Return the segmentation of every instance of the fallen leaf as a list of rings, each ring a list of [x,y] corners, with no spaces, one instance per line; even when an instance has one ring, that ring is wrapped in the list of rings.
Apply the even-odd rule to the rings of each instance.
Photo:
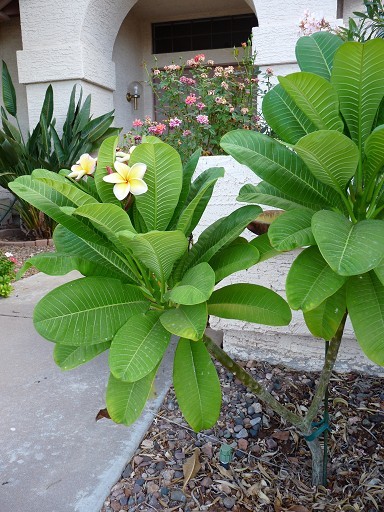
[[[310,512],[309,509],[304,506],[300,505],[294,505],[288,509],[288,511],[293,512]]]
[[[103,418],[110,419],[110,416],[106,408],[100,410],[99,411],[96,416],[95,421],[98,421]]]
[[[274,432],[272,435],[273,438],[276,439],[283,441],[287,441],[289,439],[290,433],[289,431],[276,431],[278,432]]]
[[[192,456],[186,460],[186,461],[183,465],[184,482],[183,487],[184,491],[189,481],[196,476],[196,475],[201,468],[201,465],[199,460],[200,452],[199,448],[195,448]]]

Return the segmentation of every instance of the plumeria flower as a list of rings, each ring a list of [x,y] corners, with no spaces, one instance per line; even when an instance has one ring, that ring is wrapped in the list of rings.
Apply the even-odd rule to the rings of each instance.
[[[132,146],[129,150],[129,152],[128,153],[121,151],[116,151],[116,161],[124,163],[124,162],[128,162],[132,153],[136,147],[137,146]]]
[[[68,178],[74,178],[79,181],[84,175],[92,175],[96,168],[97,159],[92,157],[88,154],[83,154],[80,158],[76,164],[71,167],[72,173],[68,174]]]
[[[115,161],[114,166],[116,172],[103,177],[105,182],[114,184],[113,191],[117,199],[121,200],[125,199],[130,192],[134,195],[140,195],[146,192],[148,188],[146,183],[142,179],[146,171],[146,165],[142,163],[137,163],[130,167],[123,162]]]

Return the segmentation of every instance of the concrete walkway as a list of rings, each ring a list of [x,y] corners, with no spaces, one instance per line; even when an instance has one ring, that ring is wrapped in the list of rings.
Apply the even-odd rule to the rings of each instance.
[[[0,432],[0,512],[98,512],[111,487],[119,478],[121,473],[145,434],[169,387],[171,380],[171,349],[160,372],[156,386],[157,397],[148,404],[141,418],[131,427],[122,426],[105,419],[95,422],[97,411],[105,406],[105,389],[108,377],[107,353],[82,366],[68,372],[61,371],[52,360],[53,344],[40,337],[34,329],[31,318],[34,306],[46,292],[67,281],[79,277],[75,272],[63,277],[51,277],[39,274],[16,283],[14,294],[9,299],[0,299],[0,401],[1,409]]]

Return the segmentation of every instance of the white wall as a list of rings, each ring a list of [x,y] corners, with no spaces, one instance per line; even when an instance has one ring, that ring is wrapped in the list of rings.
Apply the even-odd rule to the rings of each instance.
[[[28,114],[26,88],[25,85],[20,84],[19,80],[17,67],[16,52],[22,49],[22,40],[20,23],[20,19],[13,19],[9,21],[0,23],[0,60],[4,60],[7,65],[15,87],[17,98],[18,116],[20,124],[24,133],[26,133],[28,129]],[[0,105],[3,105],[1,94],[0,101]]]
[[[354,11],[361,12],[365,12],[365,8],[363,2],[360,0],[344,0],[343,18],[344,20],[345,26],[347,26],[349,17],[355,17],[353,14]]]

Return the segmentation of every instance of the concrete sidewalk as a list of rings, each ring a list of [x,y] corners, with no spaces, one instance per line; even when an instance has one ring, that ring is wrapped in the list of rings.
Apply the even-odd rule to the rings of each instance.
[[[171,383],[171,349],[159,373],[156,387],[157,397],[149,402],[141,418],[131,427],[122,426],[105,419],[95,422],[97,411],[105,406],[105,389],[108,378],[107,354],[103,354],[89,363],[68,372],[61,371],[52,360],[53,344],[40,337],[33,328],[32,313],[36,302],[51,289],[80,275],[74,272],[64,277],[50,277],[40,273],[16,283],[14,294],[9,299],[0,299],[0,401],[1,409],[0,432],[0,512],[98,512],[111,487],[115,483],[146,432]]]

